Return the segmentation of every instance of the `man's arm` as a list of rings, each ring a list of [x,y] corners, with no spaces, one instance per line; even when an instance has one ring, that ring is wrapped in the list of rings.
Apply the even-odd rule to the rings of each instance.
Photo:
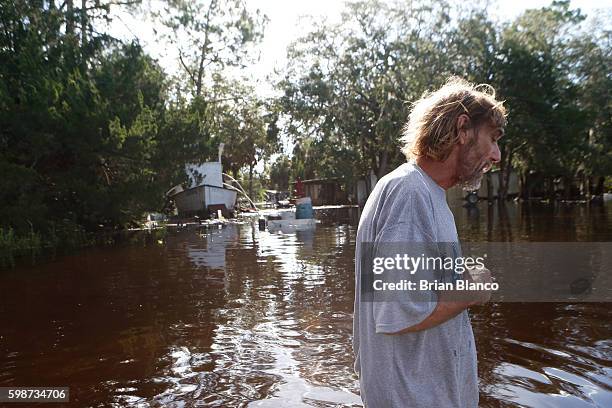
[[[435,308],[431,314],[421,322],[417,324],[393,333],[386,333],[389,335],[396,335],[426,330],[437,326],[449,320],[468,308],[477,305],[481,305],[487,302],[490,298],[490,291],[438,291],[438,300]],[[490,282],[491,278],[490,272],[485,268],[478,270],[477,278],[475,278],[468,272],[467,278],[469,281]]]

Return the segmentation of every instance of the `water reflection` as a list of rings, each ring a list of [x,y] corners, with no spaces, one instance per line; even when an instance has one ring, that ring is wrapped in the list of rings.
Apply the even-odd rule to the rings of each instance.
[[[352,369],[351,328],[352,323],[355,226],[318,224],[313,230],[288,233],[260,231],[249,223],[221,228],[170,232],[163,241],[152,240],[148,245],[95,249],[36,266],[23,266],[0,273],[0,312],[3,318],[0,334],[0,385],[70,385],[72,406],[100,406],[343,407],[360,406],[358,383]],[[612,332],[609,306],[601,304],[489,304],[472,312],[478,350],[482,407],[523,407],[612,406]],[[454,209],[460,238],[475,241],[610,241],[612,228],[609,208],[543,208],[510,203],[504,207],[484,203],[470,212],[461,207]]]
[[[458,206],[453,208],[459,236],[462,241],[489,242],[521,242],[576,241],[580,242],[607,241],[612,240],[612,206],[589,206],[573,204],[545,204],[534,202],[525,203],[511,202],[494,203],[480,202],[477,207],[466,207]]]

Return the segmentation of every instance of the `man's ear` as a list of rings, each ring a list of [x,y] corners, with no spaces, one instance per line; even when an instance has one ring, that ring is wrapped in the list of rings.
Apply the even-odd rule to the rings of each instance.
[[[467,130],[470,119],[468,115],[466,114],[461,114],[457,119],[456,127],[458,136],[458,143],[462,145],[466,143],[468,139]]]

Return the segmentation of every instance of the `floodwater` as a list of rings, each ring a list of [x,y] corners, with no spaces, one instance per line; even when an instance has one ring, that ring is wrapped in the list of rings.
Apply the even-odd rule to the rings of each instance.
[[[152,236],[137,243],[88,250],[33,265],[25,264],[0,272],[0,386],[70,386],[70,406],[361,407],[351,348],[355,225],[326,222],[309,231],[271,233],[258,231],[256,224],[247,223],[206,230],[169,232],[163,238]],[[610,303],[511,304],[489,304],[471,311],[478,352],[482,407],[612,407],[612,331]],[[460,239],[478,241],[612,241],[612,208],[577,205],[546,207],[508,203],[504,210],[482,202],[477,210],[454,208]]]

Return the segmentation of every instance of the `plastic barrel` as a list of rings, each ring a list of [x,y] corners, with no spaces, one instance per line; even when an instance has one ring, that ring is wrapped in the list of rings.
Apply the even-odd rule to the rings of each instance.
[[[296,219],[310,219],[314,218],[314,211],[312,206],[311,197],[304,197],[296,200]]]

